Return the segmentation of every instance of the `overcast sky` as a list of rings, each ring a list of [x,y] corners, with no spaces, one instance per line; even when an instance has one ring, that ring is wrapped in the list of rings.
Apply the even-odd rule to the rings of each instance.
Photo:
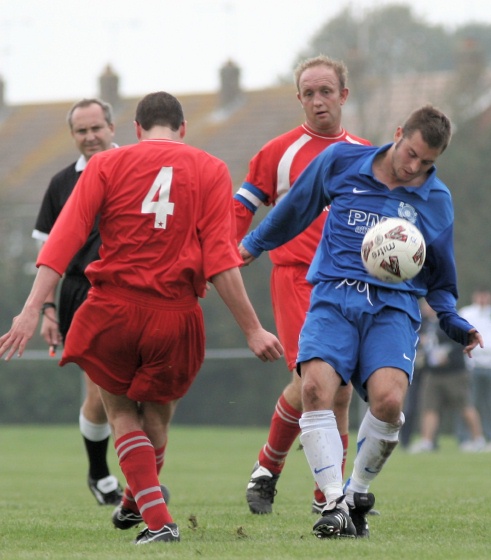
[[[350,5],[362,14],[376,6],[398,3],[409,4],[405,1],[369,0],[45,0],[0,0],[0,75],[5,83],[5,100],[12,104],[44,101],[71,100],[98,94],[98,79],[108,62],[120,76],[120,88],[123,96],[136,96],[163,89],[175,94],[215,91],[219,83],[218,75],[220,67],[230,58],[242,68],[241,82],[243,89],[257,89],[273,85],[278,77],[289,73],[292,64],[317,31],[344,8]],[[431,24],[441,24],[452,28],[465,22],[477,21],[491,24],[491,2],[487,0],[412,0],[413,13]]]

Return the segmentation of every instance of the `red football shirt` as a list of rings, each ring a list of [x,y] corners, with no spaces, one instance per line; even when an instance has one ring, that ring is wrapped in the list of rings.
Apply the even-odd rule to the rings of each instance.
[[[305,124],[271,140],[251,159],[248,173],[242,186],[236,194],[234,199],[237,223],[237,236],[240,241],[248,231],[253,218],[253,213],[260,204],[270,205],[278,203],[289,190],[294,182],[305,168],[319,153],[332,144],[341,141],[363,144],[370,144],[367,140],[352,135],[343,130],[339,135],[331,136],[316,133]],[[291,241],[276,249],[269,252],[272,262],[279,265],[310,264],[320,239],[327,212],[327,208],[307,229]]]
[[[204,295],[207,280],[216,274],[242,264],[236,245],[236,228],[232,197],[232,181],[225,163],[208,153],[180,142],[168,140],[144,140],[137,144],[99,153],[92,157],[55,224],[38,258],[37,265],[46,265],[62,274],[73,256],[85,241],[98,214],[100,218],[99,227],[102,241],[100,260],[90,263],[85,273],[93,285],[102,284],[123,287],[170,299]]]

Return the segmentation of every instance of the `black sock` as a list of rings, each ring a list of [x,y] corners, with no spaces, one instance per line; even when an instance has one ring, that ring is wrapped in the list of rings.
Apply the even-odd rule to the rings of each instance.
[[[83,438],[89,462],[89,477],[95,480],[98,480],[107,477],[110,473],[107,461],[107,453],[109,438],[99,441],[92,441],[83,436]]]

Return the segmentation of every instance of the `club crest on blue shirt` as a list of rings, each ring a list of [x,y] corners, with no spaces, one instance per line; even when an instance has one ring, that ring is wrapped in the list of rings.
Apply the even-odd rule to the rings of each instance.
[[[416,223],[417,213],[413,206],[407,203],[401,202],[398,208],[398,216],[414,224]]]

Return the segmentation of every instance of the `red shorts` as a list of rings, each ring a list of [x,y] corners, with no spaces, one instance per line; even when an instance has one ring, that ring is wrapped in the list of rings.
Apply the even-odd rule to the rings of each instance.
[[[285,359],[289,370],[293,371],[296,366],[299,336],[310,302],[310,297],[312,286],[305,278],[309,267],[307,265],[283,266],[274,265],[272,269],[271,282],[272,303],[275,322],[279,338],[283,346]]]
[[[77,311],[67,335],[60,365],[73,361],[86,372],[94,383],[114,395],[125,395],[134,401],[165,403],[181,398],[188,390],[195,378],[204,360],[205,346],[204,325],[201,307],[196,299],[169,301],[147,296],[141,297],[120,288],[108,287],[103,288],[91,288],[87,299]]]

